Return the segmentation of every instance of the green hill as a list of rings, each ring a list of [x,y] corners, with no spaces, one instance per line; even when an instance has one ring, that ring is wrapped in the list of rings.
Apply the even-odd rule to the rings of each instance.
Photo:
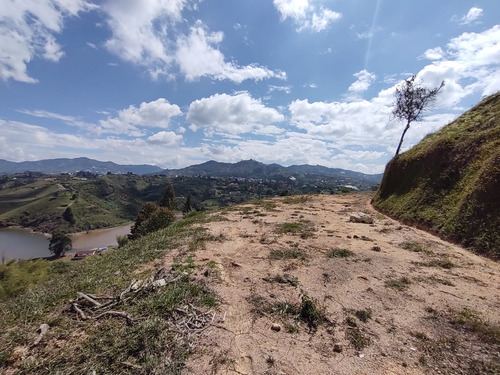
[[[480,253],[496,258],[500,258],[500,92],[482,100],[479,104],[442,129],[424,138],[418,145],[391,160],[386,167],[382,182],[373,202],[378,209],[399,219],[425,227],[445,238],[455,241]]]

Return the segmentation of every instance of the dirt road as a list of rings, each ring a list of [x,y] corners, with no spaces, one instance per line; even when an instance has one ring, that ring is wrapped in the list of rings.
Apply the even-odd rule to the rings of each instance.
[[[210,284],[222,299],[212,326],[203,333],[196,354],[188,362],[185,374],[494,374],[500,372],[500,286],[500,265],[426,233],[399,223],[373,210],[369,204],[370,196],[366,194],[329,195],[273,199],[229,209],[222,214],[224,218],[204,225],[217,241],[207,242],[205,248],[194,252],[194,262],[200,266],[196,275]],[[373,220],[372,224],[349,222],[350,216],[359,212],[367,213]],[[167,267],[178,254],[173,253],[163,261]]]

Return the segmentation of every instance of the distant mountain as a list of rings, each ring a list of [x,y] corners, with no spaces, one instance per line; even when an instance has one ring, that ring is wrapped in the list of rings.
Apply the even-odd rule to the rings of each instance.
[[[301,165],[295,165],[286,167],[276,164],[265,164],[252,160],[247,160],[234,163],[223,163],[214,161],[210,161],[200,164],[180,169],[171,169],[164,170],[161,174],[172,176],[194,176],[227,177],[282,180],[288,179],[292,177],[298,179],[308,179],[316,177],[327,177],[348,180],[362,181],[367,184],[378,184],[381,180],[383,174],[377,174],[371,175],[353,171],[334,168],[329,168],[321,166]]]
[[[0,159],[0,174],[21,173],[27,171],[38,172],[50,174],[69,173],[74,173],[80,171],[86,171],[98,174],[105,174],[109,172],[116,174],[125,174],[129,172],[142,175],[143,174],[157,173],[163,170],[159,167],[147,165],[120,165],[109,161],[105,162],[95,160],[83,157],[73,159],[65,158],[41,160],[39,161],[12,162]]]

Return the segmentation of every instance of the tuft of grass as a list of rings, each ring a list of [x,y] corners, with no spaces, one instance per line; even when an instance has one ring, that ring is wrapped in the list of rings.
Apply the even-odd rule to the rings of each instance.
[[[441,258],[443,259],[433,259],[427,262],[419,263],[419,264],[423,266],[434,267],[439,267],[443,268],[448,269],[454,268],[456,265],[450,260],[446,258]]]
[[[406,250],[408,250],[414,252],[428,252],[428,251],[427,247],[423,244],[418,242],[408,241],[407,241],[400,244],[400,247]]]
[[[301,249],[296,247],[293,247],[289,249],[275,249],[271,250],[269,255],[269,259],[274,260],[292,259],[307,260],[308,256],[307,252]]]
[[[327,257],[330,258],[343,258],[350,257],[355,255],[353,251],[343,248],[334,248],[327,253]]]
[[[370,343],[370,339],[364,335],[362,331],[357,327],[348,326],[346,332],[346,337],[354,348],[355,350],[359,351],[363,349],[369,345]]]
[[[356,310],[354,313],[357,318],[361,321],[365,323],[372,318],[372,314],[373,312],[371,308],[368,308],[364,310]]]
[[[408,277],[404,276],[397,278],[390,278],[385,281],[385,286],[391,288],[396,289],[400,291],[403,291],[407,289],[411,283],[411,281]]]

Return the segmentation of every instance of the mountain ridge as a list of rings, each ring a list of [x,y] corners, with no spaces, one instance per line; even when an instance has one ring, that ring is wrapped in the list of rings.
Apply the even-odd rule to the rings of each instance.
[[[104,162],[84,157],[70,159],[70,158],[47,159],[36,161],[13,162],[0,159],[0,174],[22,173],[27,171],[51,174],[68,173],[75,173],[79,171],[86,171],[98,174],[104,174],[108,173],[119,174],[133,173],[141,175],[154,174],[173,176],[233,177],[238,178],[273,179],[279,180],[313,176],[318,176],[342,178],[348,178],[365,181],[367,183],[378,184],[381,180],[383,174],[368,174],[337,168],[331,168],[318,165],[314,166],[305,164],[285,167],[275,163],[271,164],[266,164],[253,160],[244,160],[234,163],[227,163],[211,160],[198,164],[178,169],[163,169],[159,167],[150,165],[121,165],[110,161]]]

